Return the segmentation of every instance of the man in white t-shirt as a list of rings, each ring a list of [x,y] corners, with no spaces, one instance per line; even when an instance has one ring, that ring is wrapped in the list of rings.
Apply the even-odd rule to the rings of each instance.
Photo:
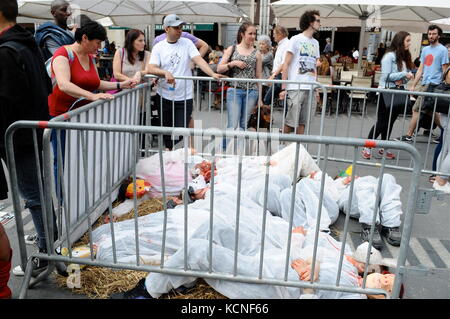
[[[282,74],[282,79],[286,80],[302,82],[315,82],[317,77],[316,67],[320,56],[319,42],[312,35],[320,29],[320,13],[316,10],[304,12],[300,19],[300,28],[303,32],[291,38],[285,56]],[[289,133],[295,128],[297,134],[303,134],[308,115],[308,111],[315,102],[315,93],[310,84],[289,84],[283,83],[281,92],[279,96],[282,101],[286,96],[287,89],[287,99],[286,103],[288,110],[285,121],[283,133]]]
[[[193,81],[179,79],[175,80],[174,76],[192,76],[192,72],[190,66],[191,61],[198,65],[203,72],[217,80],[225,76],[213,72],[205,60],[203,60],[198,50],[192,42],[185,38],[181,38],[183,21],[176,14],[172,14],[165,17],[163,24],[167,35],[166,39],[156,44],[153,48],[148,68],[148,73],[165,78],[159,80],[156,98],[156,106],[159,111],[162,104],[162,122],[163,126],[174,127],[187,127],[191,117],[193,105]],[[171,136],[164,136],[165,147],[171,150],[178,141],[172,140]]]

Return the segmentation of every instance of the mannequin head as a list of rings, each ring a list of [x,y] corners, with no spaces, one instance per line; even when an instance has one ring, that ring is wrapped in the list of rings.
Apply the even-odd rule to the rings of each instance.
[[[205,198],[205,195],[209,188],[206,182],[204,177],[200,174],[198,177],[192,180],[189,184],[188,189],[188,193],[191,199],[195,201],[196,200]]]
[[[384,290],[390,295],[392,292],[395,279],[395,275],[393,274],[388,273],[386,274],[374,273],[367,276],[366,284],[366,288],[378,289],[382,289]],[[385,299],[384,295],[368,295],[368,298],[373,299]]]
[[[194,200],[204,199],[205,197],[206,192],[209,190],[209,187],[205,187],[207,188],[200,189],[195,191],[194,192],[191,196]]]

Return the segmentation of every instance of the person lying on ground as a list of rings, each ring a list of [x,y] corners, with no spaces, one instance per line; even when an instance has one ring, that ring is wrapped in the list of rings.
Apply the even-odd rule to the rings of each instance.
[[[397,184],[395,178],[390,174],[384,174],[382,180],[380,195],[380,203],[377,208],[375,204],[377,198],[378,178],[371,176],[355,177],[352,199],[351,204],[351,209],[349,208],[350,198],[350,194],[351,176],[339,177],[333,181],[327,174],[324,186],[324,198],[330,196],[344,213],[350,213],[351,217],[358,218],[362,228],[361,232],[361,236],[364,241],[369,241],[371,227],[373,219],[374,213],[378,214],[376,215],[373,239],[373,246],[378,249],[383,249],[383,241],[381,236],[384,235],[388,243],[394,246],[399,246],[401,241],[401,234],[400,230],[402,210],[402,205],[400,200],[401,186]],[[309,175],[309,178],[315,180],[317,184],[315,188],[320,187],[320,183],[322,176],[322,172],[315,172]],[[381,227],[381,235],[379,229]]]
[[[212,234],[212,250],[213,257],[210,265],[208,257],[209,253],[210,229],[209,221],[205,221],[190,238],[187,254],[188,258],[187,262],[191,271],[207,271],[211,265],[213,273],[232,273],[234,268],[234,253],[235,245],[233,240],[235,232],[234,225],[226,223],[220,216],[215,216],[215,225]],[[215,279],[205,278],[206,282],[217,291],[230,298],[287,298],[292,299],[305,298],[313,293],[315,298],[325,299],[334,298],[366,298],[365,294],[321,289],[314,291],[308,291],[303,288],[285,287],[261,284],[249,284]],[[148,299],[157,298],[171,290],[184,286],[192,287],[195,283],[197,277],[175,276],[158,273],[150,273],[147,278],[140,281],[136,287],[127,292],[112,295],[111,299]],[[251,227],[247,230],[248,223],[242,222],[239,234],[240,238],[239,243],[237,274],[246,277],[255,278],[259,275],[257,266],[260,256],[260,234],[249,231]],[[290,268],[288,268],[288,280],[293,282],[297,279],[305,281],[310,281],[312,277],[312,252],[309,238],[314,238],[314,232],[307,234],[304,242],[294,239],[295,235],[303,235],[298,229],[293,232]],[[328,243],[333,240],[328,234],[320,233],[320,237],[325,240],[319,240],[315,268],[314,280],[323,285],[334,286],[336,282],[340,251],[327,247]],[[286,250],[281,247],[270,247],[265,250],[263,270],[263,278],[269,277],[273,279],[284,277],[285,267],[279,261],[285,258]],[[361,288],[363,279],[358,275],[359,269],[350,261],[352,257],[347,256],[343,260],[340,283],[340,287],[348,287]],[[393,276],[381,277],[379,273],[367,276],[366,288],[373,288],[384,289],[388,295],[392,291]],[[166,262],[165,267],[172,269],[183,269],[185,249],[180,249]],[[378,279],[389,280],[389,284],[379,285]]]
[[[373,273],[368,275],[366,281],[365,288],[376,289],[380,289],[385,290],[387,296],[390,296],[392,293],[395,280],[395,275],[390,273],[384,274],[377,273]],[[291,266],[298,274],[299,280],[304,281],[311,281],[312,267],[312,260],[310,259],[305,260],[299,259],[293,262]],[[315,295],[315,289],[307,288],[303,290],[302,299],[320,299],[319,295]],[[315,264],[314,279],[313,281],[319,281],[320,265],[320,261]],[[367,299],[385,299],[385,296],[382,294],[367,294]],[[363,288],[363,278],[358,276],[356,279],[354,287]]]

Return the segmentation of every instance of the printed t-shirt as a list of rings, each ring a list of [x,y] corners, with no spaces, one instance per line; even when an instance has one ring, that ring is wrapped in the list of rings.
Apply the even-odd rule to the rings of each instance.
[[[431,83],[436,85],[440,83],[442,78],[442,65],[449,63],[448,50],[441,44],[434,46],[428,46],[423,49],[420,58],[420,60],[423,65],[423,73],[422,84],[426,85]]]
[[[316,39],[307,37],[302,34],[298,34],[290,39],[287,51],[292,53],[293,57],[290,64],[288,72],[288,80],[307,82],[314,82],[316,79],[316,60],[320,57],[319,44]],[[287,90],[294,90],[298,89],[298,84],[287,84]],[[311,85],[301,85],[300,89],[309,89]]]
[[[149,64],[157,65],[161,69],[169,72],[174,76],[192,76],[192,72],[190,66],[191,59],[200,55],[200,53],[191,41],[181,37],[176,43],[170,43],[166,40],[160,42],[154,46],[151,56]],[[164,78],[159,80],[159,83],[157,91],[159,95],[166,99],[177,101],[192,99],[193,87],[193,80],[185,80],[177,79],[174,90],[172,84],[168,84]]]

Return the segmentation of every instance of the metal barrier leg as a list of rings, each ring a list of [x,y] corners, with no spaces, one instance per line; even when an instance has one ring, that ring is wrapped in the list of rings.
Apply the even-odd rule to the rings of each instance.
[[[19,299],[25,299],[27,295],[27,291],[29,287],[29,285],[31,278],[33,267],[32,257],[31,256],[28,260],[27,265],[25,270],[25,274],[24,279],[21,286],[19,295]]]

